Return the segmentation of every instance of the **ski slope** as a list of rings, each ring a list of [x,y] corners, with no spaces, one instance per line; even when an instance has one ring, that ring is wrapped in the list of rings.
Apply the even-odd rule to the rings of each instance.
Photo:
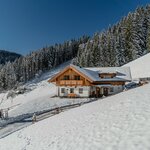
[[[134,79],[141,78],[150,77],[150,53],[149,53],[145,55],[123,66],[130,67],[131,71],[132,78]]]
[[[109,97],[103,100],[101,100],[61,113],[52,117],[36,123],[28,127],[14,133],[0,140],[0,150],[60,150],[92,150],[90,149],[99,150],[128,150],[126,149],[135,150],[149,150],[150,148],[150,109],[150,99],[149,101],[150,93],[150,84],[147,85]]]

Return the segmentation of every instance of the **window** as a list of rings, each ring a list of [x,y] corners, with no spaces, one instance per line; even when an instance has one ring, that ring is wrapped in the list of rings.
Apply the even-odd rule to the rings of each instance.
[[[112,77],[108,75],[105,75],[101,77],[107,79],[112,78]]]
[[[110,89],[110,92],[114,92],[114,88],[112,86]]]
[[[76,80],[80,80],[80,76],[75,76],[74,79]]]
[[[65,93],[65,88],[61,88],[61,93]]]
[[[64,78],[64,80],[69,80],[69,75],[65,75]]]
[[[103,78],[108,79],[106,78],[110,79],[108,78],[113,78],[117,75],[116,74],[104,73],[106,74],[102,73],[100,74],[99,75],[100,78]]]
[[[83,92],[83,88],[79,88],[79,93],[82,94]]]
[[[74,93],[74,88],[70,88],[70,93]]]

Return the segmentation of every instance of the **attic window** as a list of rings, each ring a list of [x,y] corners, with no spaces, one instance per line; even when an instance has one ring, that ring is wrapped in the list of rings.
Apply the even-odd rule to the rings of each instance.
[[[69,75],[65,75],[64,78],[64,80],[69,80]]]
[[[80,76],[74,76],[75,81],[76,80],[80,80]]]
[[[109,78],[114,78],[110,75],[100,75],[99,74],[100,78],[106,78],[104,79]]]
[[[117,75],[114,73],[102,73],[98,75],[100,76],[98,77],[107,79],[115,77]]]

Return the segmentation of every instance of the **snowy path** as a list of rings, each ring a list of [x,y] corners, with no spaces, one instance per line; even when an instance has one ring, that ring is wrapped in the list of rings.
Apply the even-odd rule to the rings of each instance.
[[[11,124],[5,127],[1,128],[0,129],[0,139],[5,137],[11,134],[24,128],[32,124],[31,122],[25,122],[27,123],[23,122],[21,123],[17,123]]]

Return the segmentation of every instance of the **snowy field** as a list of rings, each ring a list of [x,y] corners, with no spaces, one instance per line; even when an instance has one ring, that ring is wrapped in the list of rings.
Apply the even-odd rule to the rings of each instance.
[[[150,150],[150,98],[150,84],[147,85],[143,86],[129,91],[123,92],[117,95],[95,102],[76,108],[70,110],[59,114],[30,126],[12,134],[0,140],[0,150],[60,150],[120,150]]]
[[[73,104],[89,100],[86,98],[80,99],[82,98],[77,99],[73,99],[65,98],[52,97],[56,94],[56,86],[52,84],[46,83],[48,85],[42,86],[40,86],[36,88],[32,91],[26,94],[20,95],[13,99],[13,103],[11,99],[9,99],[3,102],[1,105],[2,108],[12,107],[9,111],[9,117],[14,117],[23,114],[38,112],[43,110],[47,110],[49,109],[58,107],[66,105]],[[46,80],[45,82],[47,82]]]

